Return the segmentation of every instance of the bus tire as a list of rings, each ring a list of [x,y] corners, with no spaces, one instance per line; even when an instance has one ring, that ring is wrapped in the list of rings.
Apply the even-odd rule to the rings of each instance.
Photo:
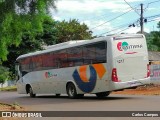
[[[95,93],[97,94],[95,95],[99,98],[103,98],[109,95],[111,93],[108,91],[106,92]]]
[[[37,97],[35,96],[37,95],[33,93],[33,90],[31,86],[29,89],[29,94],[31,98]]]
[[[74,84],[73,83],[69,83],[67,86],[66,91],[67,89],[67,93],[70,99],[71,97],[73,99],[78,97],[78,95]]]

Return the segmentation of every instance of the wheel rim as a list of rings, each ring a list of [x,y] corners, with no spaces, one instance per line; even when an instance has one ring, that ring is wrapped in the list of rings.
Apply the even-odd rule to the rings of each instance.
[[[74,96],[75,91],[73,86],[70,86],[69,90],[69,94],[70,96]]]
[[[29,93],[32,94],[32,88],[30,88]]]

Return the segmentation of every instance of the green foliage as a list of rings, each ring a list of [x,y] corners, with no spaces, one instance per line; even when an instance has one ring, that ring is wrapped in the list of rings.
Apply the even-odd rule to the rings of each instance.
[[[152,42],[151,41],[152,45],[156,46],[157,50],[156,48],[156,51],[160,51],[160,32],[159,31],[155,31],[151,33],[153,35]]]
[[[57,41],[58,43],[65,42],[71,40],[76,40],[91,39],[92,37],[92,32],[90,31],[89,30],[88,26],[83,23],[84,24],[81,24],[77,21],[79,20],[74,19],[72,20],[68,21],[70,22],[65,21],[59,22],[56,24],[56,28],[58,31],[57,37]]]
[[[57,37],[58,31],[56,27],[57,22],[53,20],[53,19],[49,17],[45,17],[43,24],[43,32],[37,36],[37,39],[41,39],[41,41],[42,41],[44,45],[52,45],[57,43],[56,40],[57,42]]]
[[[153,40],[154,38],[153,33],[155,32],[151,32],[150,34],[146,36],[147,44],[148,50],[151,51],[158,51],[158,46],[154,44]]]
[[[43,31],[39,31],[35,29],[34,28],[34,32],[35,30],[34,35],[30,31],[26,31],[26,30],[22,32],[21,42],[18,46],[14,45],[9,46],[8,48],[9,54],[7,56],[7,61],[3,61],[3,66],[10,68],[10,72],[12,72],[13,73],[9,75],[13,78],[11,79],[16,79],[14,78],[15,68],[15,62],[17,57],[23,54],[28,54],[26,53],[34,52],[38,50],[42,50],[44,45],[48,45],[55,44],[56,39],[55,36],[57,33],[56,29],[54,27],[56,22],[48,16],[44,16],[44,19],[42,23],[42,27]]]
[[[148,35],[146,36],[148,48],[150,51],[160,51],[160,31],[153,31]],[[160,21],[157,25],[157,28],[160,28]]]
[[[0,66],[0,84],[2,84],[2,86],[5,82],[5,81],[9,79],[9,73],[8,69],[2,66]]]
[[[0,31],[1,29],[0,36],[0,60],[5,61],[3,60],[7,60],[8,48],[9,46],[13,45],[17,46],[21,43],[24,32],[28,32],[32,38],[34,40],[37,34],[37,32],[42,32],[43,30],[42,24],[46,14],[48,13],[48,9],[49,7],[53,7],[55,8],[54,4],[55,0],[2,0],[4,1],[0,1]]]
[[[42,23],[42,27],[43,31],[40,32],[35,29],[34,37],[33,35],[34,34],[29,31],[26,31],[22,32],[22,39],[20,44],[18,45],[20,46],[12,45],[8,48],[9,52],[8,56],[7,57],[8,60],[4,62],[3,63],[4,66],[8,67],[13,74],[15,73],[14,70],[14,63],[17,57],[20,55],[39,50],[42,50],[44,45],[51,45],[62,42],[70,40],[71,40],[90,39],[92,36],[91,32],[88,31],[88,27],[84,24],[81,25],[77,20],[72,20],[68,22],[63,21],[61,22],[54,21],[51,17],[47,16],[44,16],[44,19]]]

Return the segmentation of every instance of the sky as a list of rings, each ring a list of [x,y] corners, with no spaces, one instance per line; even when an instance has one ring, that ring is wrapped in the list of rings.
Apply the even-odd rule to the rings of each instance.
[[[148,22],[144,23],[144,31],[149,33],[150,32],[154,30],[158,30],[157,28],[157,24],[160,20],[160,0],[56,0],[58,1],[54,4],[57,6],[57,11],[51,9],[51,14],[53,18],[54,19],[59,21],[66,20],[64,21],[68,21],[71,19],[77,19],[81,24],[85,23],[89,28],[89,30],[93,31],[93,35],[101,36],[110,35],[108,34],[128,33],[135,33],[139,31],[140,31],[140,26],[139,22],[140,18],[141,8],[140,4],[143,4],[143,11],[144,19],[147,19]],[[127,26],[132,25],[131,28]],[[135,27],[132,27],[134,23]]]

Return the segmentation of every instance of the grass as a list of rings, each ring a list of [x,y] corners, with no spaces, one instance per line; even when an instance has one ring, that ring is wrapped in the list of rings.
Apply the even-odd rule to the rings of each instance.
[[[7,86],[9,87],[0,88],[0,91],[17,91],[17,87],[15,86]]]

